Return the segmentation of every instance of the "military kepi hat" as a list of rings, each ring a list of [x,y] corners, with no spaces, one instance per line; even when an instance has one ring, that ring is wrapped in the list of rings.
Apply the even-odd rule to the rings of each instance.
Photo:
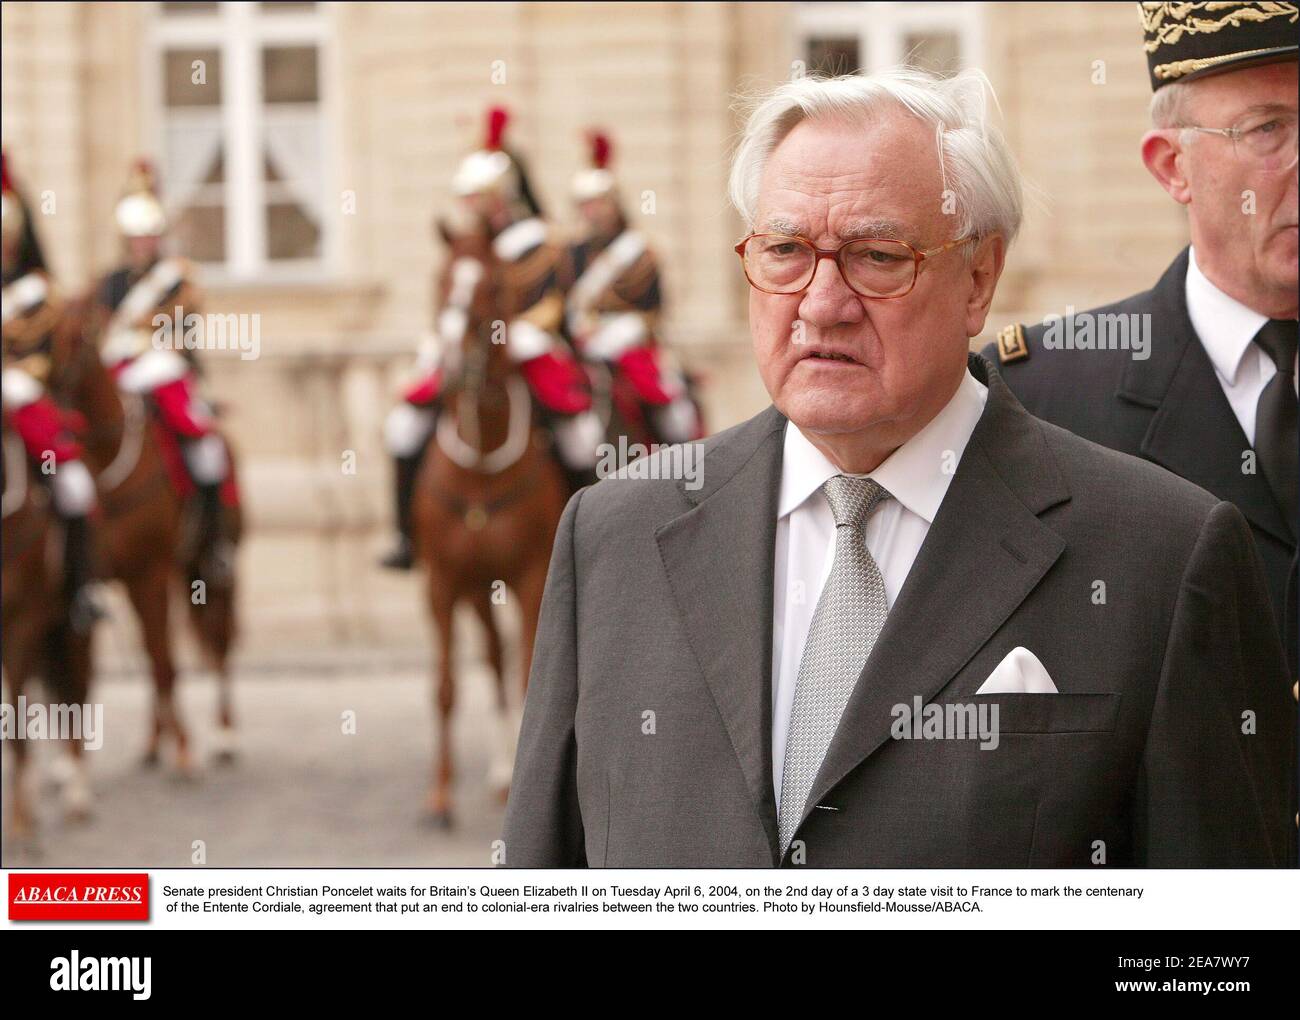
[[[1144,44],[1153,91],[1166,85],[1254,65],[1296,59],[1300,35],[1300,4],[1287,2],[1236,3],[1232,2],[1146,2],[1138,4],[1144,31]]]

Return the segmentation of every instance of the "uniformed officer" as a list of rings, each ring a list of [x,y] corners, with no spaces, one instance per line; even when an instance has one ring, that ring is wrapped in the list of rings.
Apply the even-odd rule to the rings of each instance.
[[[70,415],[58,406],[47,388],[51,366],[51,340],[65,308],[47,272],[31,216],[10,178],[7,161],[0,155],[0,272],[4,284],[0,299],[0,340],[4,356],[0,384],[4,417],[22,441],[28,456],[40,466],[39,477],[49,485],[55,515],[64,527],[64,589],[68,600],[71,626],[83,634],[101,613],[95,591],[90,551],[89,516],[96,504],[95,483],[81,456],[81,447],[74,434]]]
[[[234,548],[224,539],[221,526],[223,500],[235,500],[234,487],[228,484],[230,473],[229,453],[210,407],[200,393],[195,351],[185,340],[192,334],[186,319],[197,313],[201,298],[193,266],[184,258],[163,253],[168,224],[151,165],[142,159],[134,165],[127,189],[115,207],[115,222],[123,244],[125,263],[105,276],[96,288],[96,314],[102,333],[101,357],[122,390],[147,396],[162,423],[178,442],[187,471],[200,497],[200,547],[210,552],[218,563],[227,567]],[[171,323],[171,328],[159,334],[158,321]]]
[[[1141,3],[1151,85],[1153,129],[1142,138],[1141,157],[1155,180],[1188,211],[1191,241],[1151,290],[1102,308],[1029,326],[1008,325],[984,354],[999,361],[1007,383],[1031,412],[1098,443],[1153,461],[1236,504],[1250,522],[1293,671],[1297,669],[1297,284],[1297,6],[1277,3],[1210,4]]]
[[[611,374],[622,377],[638,405],[634,412],[644,421],[653,442],[671,444],[702,438],[701,414],[686,380],[657,341],[662,307],[662,283],[657,259],[644,234],[629,224],[611,168],[612,146],[607,134],[594,130],[589,133],[590,165],[574,176],[570,193],[582,223],[582,236],[570,247],[566,301],[566,325],[581,358],[605,366]]]
[[[565,249],[546,220],[521,159],[503,145],[508,112],[498,107],[489,111],[485,143],[460,161],[451,186],[465,213],[491,238],[493,252],[505,265],[507,290],[520,296],[520,311],[505,324],[505,348],[527,383],[554,440],[556,452],[572,489],[593,481],[602,435],[600,421],[593,409],[588,377],[563,335],[564,304],[560,278]],[[419,373],[385,423],[385,443],[395,459],[397,545],[380,563],[393,569],[409,569],[413,562],[410,511],[416,473],[433,428],[443,383],[443,352],[462,341],[463,320],[444,316],[437,344],[426,345],[419,360]]]

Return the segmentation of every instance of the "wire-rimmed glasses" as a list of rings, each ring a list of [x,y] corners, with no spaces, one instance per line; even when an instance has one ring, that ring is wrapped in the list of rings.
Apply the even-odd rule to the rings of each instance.
[[[1237,158],[1270,173],[1286,171],[1296,166],[1300,159],[1297,137],[1297,115],[1290,112],[1262,112],[1247,115],[1229,128],[1215,128],[1192,125],[1180,125],[1183,129],[1226,137],[1232,141]]]

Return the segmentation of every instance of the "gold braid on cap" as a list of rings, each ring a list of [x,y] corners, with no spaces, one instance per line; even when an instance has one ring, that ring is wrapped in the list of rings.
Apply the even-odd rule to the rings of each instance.
[[[1185,36],[1216,33],[1226,28],[1239,28],[1246,22],[1263,23],[1281,16],[1294,25],[1300,17],[1300,8],[1296,3],[1274,2],[1247,4],[1236,2],[1145,2],[1138,5],[1145,36],[1144,51],[1150,54],[1167,45],[1175,45]],[[1265,49],[1183,60],[1153,66],[1153,76],[1162,80],[1171,80],[1227,62],[1242,60],[1269,52]]]
[[[1207,58],[1189,59],[1167,64],[1154,66],[1153,75],[1163,80],[1171,80],[1227,62],[1235,62],[1274,51],[1270,49],[1261,49]]]

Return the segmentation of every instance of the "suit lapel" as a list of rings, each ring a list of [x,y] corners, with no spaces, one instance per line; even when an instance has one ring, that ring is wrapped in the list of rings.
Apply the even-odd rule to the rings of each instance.
[[[785,418],[772,406],[711,447],[706,445],[703,460],[704,485],[696,492],[681,490],[696,505],[655,531],[661,557],[691,649],[700,665],[742,768],[757,814],[768,837],[774,862],[778,854],[777,819],[771,763],[771,684],[774,545]]]
[[[1064,541],[1037,518],[1041,512],[1070,498],[1039,427],[982,359],[972,355],[971,370],[989,385],[988,401],[938,513],[845,710],[804,810],[804,818],[841,779],[888,740],[894,704],[931,700],[985,644],[1041,580],[1063,551]],[[705,485],[697,494],[682,488],[694,506],[655,531],[661,558],[688,639],[734,747],[775,861],[780,858],[771,764],[773,556],[785,417],[771,407],[704,454]]]
[[[1192,325],[1186,306],[1185,283],[1189,256],[1186,248],[1151,291],[1152,340],[1150,357],[1144,361],[1128,361],[1117,395],[1121,398],[1156,410],[1140,448],[1141,455],[1236,505],[1254,525],[1288,543],[1295,542],[1283,515],[1261,473],[1247,474],[1242,471],[1242,455],[1251,446],[1225,396],[1211,362]]]
[[[1037,517],[1044,510],[1070,498],[1037,422],[1017,402],[999,376],[977,354],[972,356],[972,372],[989,383],[988,401],[939,510],[851,696],[804,808],[805,819],[834,786],[889,739],[895,704],[912,705],[915,695],[928,703],[987,642],[1041,580],[1063,551],[1066,543]]]

